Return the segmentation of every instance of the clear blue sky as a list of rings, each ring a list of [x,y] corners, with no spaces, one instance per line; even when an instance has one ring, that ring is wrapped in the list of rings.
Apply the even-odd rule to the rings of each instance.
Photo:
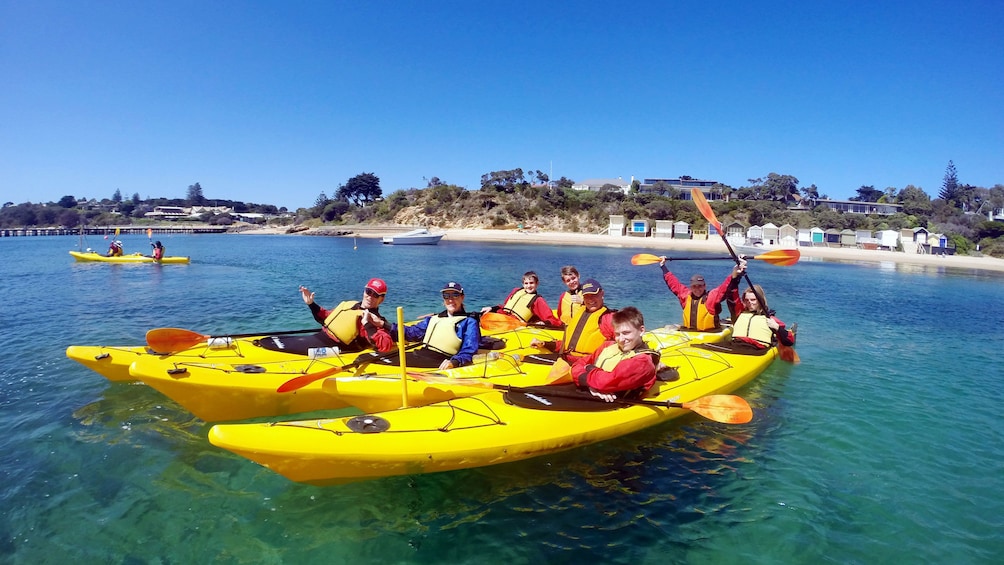
[[[378,175],[385,195],[402,188],[425,187],[427,177],[477,190],[483,173],[520,167],[571,179],[692,176],[740,187],[771,172],[787,174],[835,199],[851,198],[861,185],[902,188],[912,183],[936,197],[949,160],[954,160],[960,182],[987,187],[1004,183],[1004,1],[759,2],[638,1],[634,2],[328,1],[0,1],[0,199],[17,203],[57,201],[64,195],[106,198],[119,188],[124,196],[183,198],[189,185],[200,182],[205,196],[300,208],[364,171]]]

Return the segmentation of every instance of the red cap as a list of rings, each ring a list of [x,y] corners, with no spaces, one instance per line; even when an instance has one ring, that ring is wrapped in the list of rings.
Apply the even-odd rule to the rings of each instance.
[[[373,278],[366,284],[366,288],[370,289],[377,293],[381,295],[385,295],[387,291],[387,286],[385,282],[381,279],[377,278]]]

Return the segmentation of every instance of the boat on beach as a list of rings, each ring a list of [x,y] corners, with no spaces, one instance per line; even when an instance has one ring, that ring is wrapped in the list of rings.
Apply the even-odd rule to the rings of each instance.
[[[445,233],[438,234],[434,234],[425,228],[419,228],[405,233],[389,236],[382,237],[382,243],[386,244],[401,245],[436,245],[445,235]]]

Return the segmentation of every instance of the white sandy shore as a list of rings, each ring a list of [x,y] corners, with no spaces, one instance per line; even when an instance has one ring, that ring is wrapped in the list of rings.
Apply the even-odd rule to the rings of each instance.
[[[538,232],[510,230],[478,229],[447,229],[444,240],[592,246],[614,247],[648,252],[672,257],[674,253],[684,252],[729,253],[721,239],[695,240],[630,236],[618,237],[590,234],[559,232]],[[888,262],[912,265],[995,271],[1004,272],[1004,259],[954,255],[944,257],[889,251],[848,248],[798,247],[803,258],[852,262]],[[359,237],[380,237],[412,228],[406,227],[393,228],[358,226],[337,226],[331,230],[350,230]],[[265,228],[241,232],[249,234],[285,234],[285,228]],[[307,231],[300,234],[316,234],[324,229]]]

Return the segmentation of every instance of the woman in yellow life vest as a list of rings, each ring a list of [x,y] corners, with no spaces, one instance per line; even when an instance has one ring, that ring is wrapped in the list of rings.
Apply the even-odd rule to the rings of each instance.
[[[481,313],[494,312],[499,312],[513,316],[526,324],[556,328],[560,328],[564,325],[553,313],[543,297],[537,293],[539,279],[536,273],[532,271],[528,271],[523,275],[521,288],[515,288],[509,294],[503,304],[492,307],[485,307],[481,309]]]
[[[527,361],[534,362],[534,357],[553,362],[559,356],[571,364],[580,359],[589,356],[602,342],[614,339],[614,330],[612,322],[613,311],[608,309],[604,302],[604,291],[599,282],[594,279],[587,279],[580,289],[582,294],[583,305],[565,326],[563,339],[555,341],[543,341],[537,338],[531,339],[530,346],[546,350],[558,355],[539,356],[535,355],[527,357]]]
[[[730,275],[717,287],[706,293],[706,282],[702,275],[696,274],[691,277],[689,286],[682,284],[666,265],[667,257],[662,256],[659,263],[662,269],[664,281],[671,292],[676,295],[683,309],[682,328],[686,329],[703,331],[708,330],[718,330],[721,326],[719,315],[722,310],[721,303],[727,299],[730,294],[738,294],[738,287],[739,281],[746,269],[746,259],[741,259]]]
[[[571,369],[574,383],[580,388],[587,389],[595,396],[611,402],[618,398],[642,397],[655,384],[660,354],[646,345],[641,337],[645,331],[643,316],[637,308],[629,306],[612,314],[612,322],[614,329],[614,339],[603,343],[589,356],[578,361]]]
[[[766,349],[779,341],[782,345],[793,346],[795,342],[795,336],[793,332],[787,329],[784,323],[775,317],[768,307],[764,293],[759,284],[749,287],[742,293],[742,300],[743,308],[738,315],[733,325],[733,341],[747,344],[759,349]]]
[[[368,281],[364,288],[362,299],[358,301],[343,301],[330,310],[320,307],[314,300],[315,294],[306,287],[300,285],[299,290],[304,303],[308,305],[315,320],[323,326],[318,333],[305,336],[269,336],[258,341],[258,345],[268,349],[306,355],[311,348],[336,348],[344,352],[357,352],[369,349],[375,349],[382,353],[392,351],[395,347],[387,320],[380,315],[378,308],[385,298],[388,286],[382,279],[374,278]]]
[[[445,309],[438,314],[426,317],[415,324],[405,327],[405,340],[409,342],[422,342],[424,346],[406,353],[406,364],[411,367],[448,369],[471,364],[473,356],[477,351],[481,340],[480,327],[477,319],[467,313],[464,307],[464,289],[459,283],[451,281],[442,288],[441,293]],[[396,326],[392,323],[390,332],[396,332]]]

